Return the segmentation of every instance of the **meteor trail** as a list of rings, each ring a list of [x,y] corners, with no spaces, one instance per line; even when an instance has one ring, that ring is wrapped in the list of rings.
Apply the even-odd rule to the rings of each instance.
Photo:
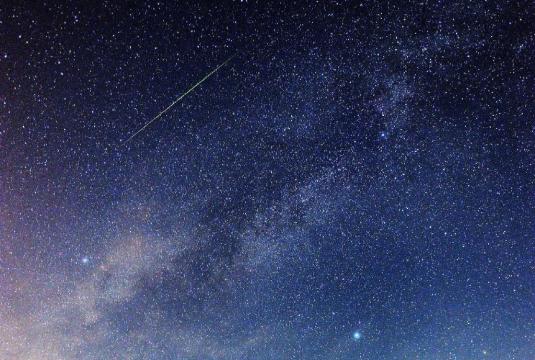
[[[225,65],[237,55],[237,53],[230,57],[205,76],[199,81],[192,86],[175,100],[167,107],[159,113],[142,127],[122,143],[125,144],[130,141],[152,123],[163,116],[166,112],[170,110],[174,105],[180,101],[191,92],[209,78],[222,67]]]

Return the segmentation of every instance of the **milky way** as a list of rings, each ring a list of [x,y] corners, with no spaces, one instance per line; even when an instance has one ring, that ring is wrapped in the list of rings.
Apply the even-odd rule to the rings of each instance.
[[[139,2],[2,4],[0,14],[0,360],[141,359],[229,360],[234,359],[507,359],[532,360],[535,356],[535,4],[531,2],[267,2]],[[233,53],[237,56],[128,143],[122,142]]]

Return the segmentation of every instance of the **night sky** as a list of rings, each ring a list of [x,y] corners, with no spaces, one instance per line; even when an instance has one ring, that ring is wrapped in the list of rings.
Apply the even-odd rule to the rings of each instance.
[[[101,2],[19,1],[0,4],[0,360],[143,359],[226,360],[306,359],[535,360],[535,3],[531,1],[417,2],[375,1],[259,2]],[[200,80],[228,59],[217,71],[129,141],[125,141]]]

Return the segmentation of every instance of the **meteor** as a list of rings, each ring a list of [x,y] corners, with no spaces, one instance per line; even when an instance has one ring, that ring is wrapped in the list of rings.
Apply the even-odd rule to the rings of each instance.
[[[153,118],[137,131],[126,140],[122,143],[125,144],[130,141],[155,121],[159,119],[175,105],[196,88],[209,78],[215,73],[222,67],[224,66],[238,54],[236,53],[219,65],[205,76],[199,81],[192,86],[185,92],[176,99],[167,107],[160,112]]]

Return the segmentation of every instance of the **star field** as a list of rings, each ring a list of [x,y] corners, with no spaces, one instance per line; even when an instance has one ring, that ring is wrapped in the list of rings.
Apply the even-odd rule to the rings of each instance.
[[[80,2],[6,3],[0,9],[0,360],[112,359],[197,360],[337,359],[530,360],[535,357],[535,17],[533,1],[452,1],[442,2],[360,1]],[[125,141],[211,71],[231,57],[228,62],[129,142]]]

